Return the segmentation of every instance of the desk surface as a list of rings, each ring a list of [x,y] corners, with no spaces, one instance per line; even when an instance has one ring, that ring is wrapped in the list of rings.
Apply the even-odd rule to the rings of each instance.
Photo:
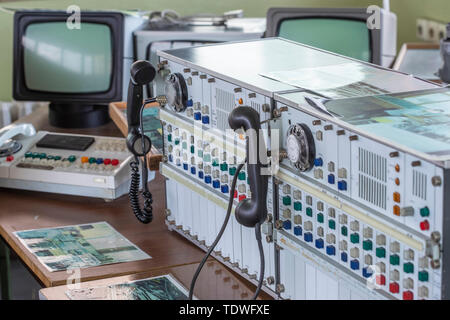
[[[141,224],[134,216],[130,208],[128,199],[126,195],[114,201],[108,202],[98,199],[6,189],[0,189],[0,234],[42,284],[46,287],[65,285],[70,274],[65,271],[57,272],[49,272],[13,235],[14,231],[38,228],[45,228],[87,223],[106,221],[119,232],[144,251],[153,257],[152,259],[81,269],[81,282],[139,273],[152,272],[161,269],[168,269],[183,265],[196,264],[202,259],[204,252],[180,236],[168,230],[164,222],[164,196],[163,177],[157,173],[155,180],[151,182],[149,187],[153,194],[153,204],[154,218],[153,222],[147,225]],[[33,123],[37,130],[45,130],[63,132],[74,132],[74,130],[63,130],[50,127],[47,120],[47,110],[43,107],[21,121]],[[99,128],[78,130],[75,132],[86,134],[98,135],[121,136],[120,132],[112,122]],[[235,278],[240,278],[236,274],[230,273]],[[189,272],[193,274],[192,268],[188,268]]]
[[[197,281],[196,286],[195,295],[198,299],[221,300],[250,299],[253,295],[253,288],[249,289],[246,283],[221,264],[215,261],[209,261],[204,267]],[[103,287],[115,284],[119,284],[131,281],[169,274],[175,278],[178,282],[186,288],[189,288],[192,276],[199,264],[190,264],[187,265],[157,270],[143,273],[92,281],[81,283],[79,288],[88,288]],[[69,289],[67,285],[41,289],[40,291],[41,299],[54,300],[68,300],[66,293]],[[266,297],[264,294],[260,297]]]

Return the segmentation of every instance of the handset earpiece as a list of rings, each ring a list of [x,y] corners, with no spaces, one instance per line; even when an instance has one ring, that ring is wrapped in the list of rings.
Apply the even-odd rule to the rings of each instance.
[[[247,155],[247,167],[249,182],[251,193],[251,198],[242,200],[237,206],[235,210],[235,217],[239,223],[247,227],[254,227],[264,222],[267,217],[267,198],[268,176],[262,175],[261,172],[262,165],[260,157],[261,152],[260,129],[261,129],[259,112],[250,107],[237,107],[229,115],[228,120],[230,127],[234,130],[242,128],[246,131],[247,135],[246,147]],[[262,146],[265,150],[264,142],[262,140]]]
[[[127,146],[130,152],[136,156],[144,156],[151,150],[151,140],[146,135],[142,135],[139,129],[140,125],[140,114],[143,102],[143,86],[148,84],[155,78],[156,72],[155,68],[147,61],[143,60],[138,60],[132,64],[130,72],[131,74],[128,91],[127,104],[127,117],[128,127]],[[144,144],[140,143],[144,138]]]

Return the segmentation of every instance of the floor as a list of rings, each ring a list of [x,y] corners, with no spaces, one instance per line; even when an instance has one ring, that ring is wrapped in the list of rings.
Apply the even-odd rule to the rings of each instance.
[[[41,289],[41,285],[38,283],[16,255],[11,251],[11,282],[12,300],[39,300],[39,290]]]

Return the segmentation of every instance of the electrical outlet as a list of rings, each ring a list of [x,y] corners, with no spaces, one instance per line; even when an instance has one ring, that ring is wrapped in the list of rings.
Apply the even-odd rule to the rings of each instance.
[[[427,35],[428,37],[428,20],[419,18],[416,22],[416,34],[418,39],[426,41],[428,40]]]

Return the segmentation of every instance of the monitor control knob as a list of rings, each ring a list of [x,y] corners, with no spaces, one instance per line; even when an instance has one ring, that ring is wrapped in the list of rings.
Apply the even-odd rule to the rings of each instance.
[[[165,83],[165,95],[167,99],[167,104],[172,107],[175,112],[181,112],[185,110],[187,106],[188,102],[188,95],[186,82],[182,74],[178,73],[172,73],[167,76]]]

